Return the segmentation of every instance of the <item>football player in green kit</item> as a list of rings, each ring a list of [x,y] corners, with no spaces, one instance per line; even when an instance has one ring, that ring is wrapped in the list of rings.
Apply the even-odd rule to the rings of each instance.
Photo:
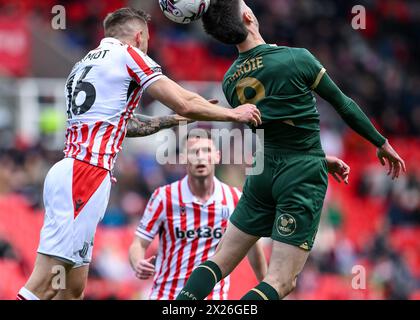
[[[313,244],[319,224],[321,211],[327,187],[328,164],[321,145],[319,119],[314,91],[331,104],[350,127],[377,148],[377,155],[383,166],[388,161],[389,172],[394,180],[405,167],[404,162],[387,141],[375,128],[355,102],[341,92],[318,60],[307,49],[277,46],[266,44],[259,32],[258,20],[243,0],[215,0],[211,5],[203,20],[205,31],[223,43],[236,45],[240,55],[225,75],[222,86],[226,97],[233,108],[246,102],[256,104],[262,115],[263,124],[257,129],[264,129],[264,153],[255,154],[255,161],[264,161],[264,171],[259,175],[249,175],[245,183],[242,196],[231,218],[230,223],[214,256],[195,269],[177,299],[182,300],[205,299],[214,285],[233,270],[260,237],[271,237],[274,241],[268,271],[263,281],[244,295],[243,300],[277,300],[285,297],[295,288],[297,277],[303,268]]]

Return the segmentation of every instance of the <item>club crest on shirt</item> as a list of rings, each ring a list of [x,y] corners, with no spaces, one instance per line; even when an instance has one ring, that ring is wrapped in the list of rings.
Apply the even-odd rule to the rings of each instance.
[[[186,213],[186,207],[184,206],[180,206],[180,211],[181,215],[185,215]]]

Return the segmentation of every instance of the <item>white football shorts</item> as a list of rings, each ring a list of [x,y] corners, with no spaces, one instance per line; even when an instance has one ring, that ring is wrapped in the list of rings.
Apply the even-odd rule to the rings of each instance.
[[[45,210],[44,224],[41,231],[38,252],[67,262],[75,267],[79,267],[90,263],[92,258],[93,242],[97,226],[104,216],[108,204],[111,186],[111,176],[109,171],[72,158],[65,158],[54,165],[49,171],[45,179],[43,195]]]

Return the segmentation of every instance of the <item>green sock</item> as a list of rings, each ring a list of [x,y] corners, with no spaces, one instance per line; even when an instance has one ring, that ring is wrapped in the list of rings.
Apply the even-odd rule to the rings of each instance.
[[[176,300],[203,300],[210,294],[214,287],[222,278],[222,274],[220,269],[217,264],[209,260],[203,263],[196,268],[195,269],[190,276],[186,284],[177,297]]]
[[[252,289],[241,298],[241,300],[279,300],[279,296],[277,292],[272,286],[265,282],[260,282],[256,287]]]

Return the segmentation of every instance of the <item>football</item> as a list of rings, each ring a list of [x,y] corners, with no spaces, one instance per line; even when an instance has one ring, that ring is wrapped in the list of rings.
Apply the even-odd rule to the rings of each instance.
[[[187,24],[192,22],[201,18],[204,13],[206,12],[210,5],[210,0],[159,0],[159,4],[161,9],[165,16],[174,22],[182,24]]]

